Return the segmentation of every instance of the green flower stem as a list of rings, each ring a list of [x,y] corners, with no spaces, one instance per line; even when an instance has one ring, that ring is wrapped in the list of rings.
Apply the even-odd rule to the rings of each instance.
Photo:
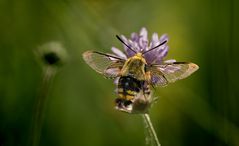
[[[143,120],[144,118],[145,128],[147,133],[146,134],[146,143],[147,145],[156,146],[161,146],[161,144],[160,144],[156,133],[153,126],[151,121],[150,118],[149,114],[147,113],[143,114],[142,113]]]
[[[33,146],[38,146],[40,141],[42,126],[44,120],[44,116],[47,100],[48,93],[51,82],[55,75],[56,71],[56,69],[50,66],[46,66],[46,67],[43,73],[43,78],[41,86],[36,99],[35,105],[35,109],[33,115],[32,127],[31,132],[30,145]]]

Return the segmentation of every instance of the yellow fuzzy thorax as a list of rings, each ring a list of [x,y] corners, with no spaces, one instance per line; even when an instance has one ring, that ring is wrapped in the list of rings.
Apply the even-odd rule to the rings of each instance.
[[[138,53],[133,56],[129,58],[128,59],[125,63],[121,71],[121,75],[124,76],[129,76],[129,75],[139,80],[145,80],[145,75],[144,77],[145,73],[144,68],[146,64],[146,61],[142,54],[143,53]]]

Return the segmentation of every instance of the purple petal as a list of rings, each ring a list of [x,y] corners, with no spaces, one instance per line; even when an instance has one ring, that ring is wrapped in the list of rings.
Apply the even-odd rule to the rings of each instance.
[[[162,50],[162,51],[159,56],[162,58],[166,57],[166,56],[168,52],[168,46],[165,46]]]
[[[130,40],[129,42],[133,45],[131,45],[133,49],[137,52],[140,52],[140,48],[138,43],[137,42],[133,42]]]
[[[142,52],[147,50],[148,48],[148,40],[146,40],[142,38],[140,38],[138,43],[139,45],[139,50]]]
[[[124,49],[126,53],[127,57],[130,57],[134,55],[135,53],[126,46],[123,44]],[[131,47],[132,47],[132,49],[134,48],[130,45],[133,45],[131,44],[130,43],[124,35],[121,35],[121,39],[128,45]]]
[[[168,39],[168,35],[167,34],[163,34],[160,38],[159,41],[162,42],[170,40]]]
[[[158,45],[159,45],[160,42],[159,41],[158,34],[157,33],[153,33],[151,43],[150,48],[152,48]]]
[[[151,64],[152,63],[156,61],[154,60],[157,60],[159,52],[158,54],[158,50],[160,50],[160,46],[159,48],[155,48],[157,49],[151,51],[147,54],[146,55],[146,59],[147,57],[146,61]],[[153,33],[151,42],[149,46],[149,50],[150,49],[158,45],[159,43],[158,34],[157,33]]]
[[[146,28],[143,27],[140,32],[140,38],[141,36],[143,40],[148,40],[148,33],[146,29]]]
[[[145,51],[148,47],[148,33],[146,29],[146,28],[143,27],[140,32],[140,37],[138,41],[138,44],[140,45],[138,45],[141,52]]]
[[[118,56],[124,59],[127,59],[126,55],[120,50],[118,48],[112,47],[111,49],[113,53],[114,53]]]
[[[154,63],[161,64],[163,60],[163,58],[167,55],[168,51],[168,46],[164,45],[162,46],[161,46],[157,49],[151,51],[145,54],[145,58],[148,64],[152,64]]]
[[[154,61],[155,63],[160,64],[162,63],[163,58],[167,55],[168,51],[168,46],[163,47],[165,48],[159,50],[157,54],[158,54],[155,60]]]
[[[144,56],[146,60],[146,61],[148,64],[152,64],[155,59],[157,56],[157,54],[155,53],[149,52],[144,55]]]
[[[138,42],[139,38],[139,35],[136,33],[132,33],[131,36],[131,40],[135,42]]]
[[[124,43],[128,44],[128,39],[123,35],[120,36]],[[129,48],[123,44],[123,46],[125,50],[125,51]]]
[[[174,59],[170,59],[163,62],[167,64],[171,64],[177,61]]]

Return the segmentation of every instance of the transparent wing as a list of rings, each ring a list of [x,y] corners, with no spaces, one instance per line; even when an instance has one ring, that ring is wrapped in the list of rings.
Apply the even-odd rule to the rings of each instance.
[[[87,64],[97,72],[104,75],[105,77],[110,78],[114,78],[118,76],[119,76],[120,71],[124,64],[125,60],[116,56],[110,54],[106,54],[98,52],[92,51],[87,51],[83,53],[83,58]]]
[[[166,85],[169,83],[172,83],[178,80],[183,79],[189,76],[199,68],[196,64],[192,63],[180,62],[175,62],[170,64],[154,65],[150,65],[152,66],[148,67],[148,71],[150,71],[151,77],[151,81],[152,85],[157,85],[161,86]]]

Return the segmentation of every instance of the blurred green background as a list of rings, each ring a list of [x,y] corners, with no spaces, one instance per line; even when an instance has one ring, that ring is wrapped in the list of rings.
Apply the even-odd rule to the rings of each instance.
[[[60,41],[68,52],[69,57],[68,61],[58,72],[51,87],[48,98],[40,145],[45,146],[107,146],[114,145],[123,146],[134,145],[141,146],[145,145],[143,120],[139,115],[131,115],[115,111],[113,102],[116,96],[114,92],[115,85],[109,80],[105,79],[90,68],[83,61],[81,54],[87,50],[95,50],[109,53],[112,45],[122,49],[122,44],[115,38],[115,34],[123,34],[129,37],[132,32],[138,32],[143,27],[147,27],[150,36],[154,31],[160,34],[167,33],[170,39],[169,43],[170,49],[167,59],[174,58],[180,61],[190,61],[199,65],[200,69],[190,77],[186,79],[156,90],[154,95],[160,97],[158,103],[151,109],[150,114],[160,141],[163,146],[239,146],[239,95],[238,84],[239,80],[238,35],[239,31],[238,6],[239,1],[233,0],[184,0],[180,1],[174,0],[145,1],[141,0],[116,1],[104,0],[100,1],[94,0],[83,1],[79,0],[0,0],[0,7],[0,146],[23,146],[27,145],[30,132],[30,125],[36,96],[42,80],[42,70],[34,53],[38,46],[51,41]]]

